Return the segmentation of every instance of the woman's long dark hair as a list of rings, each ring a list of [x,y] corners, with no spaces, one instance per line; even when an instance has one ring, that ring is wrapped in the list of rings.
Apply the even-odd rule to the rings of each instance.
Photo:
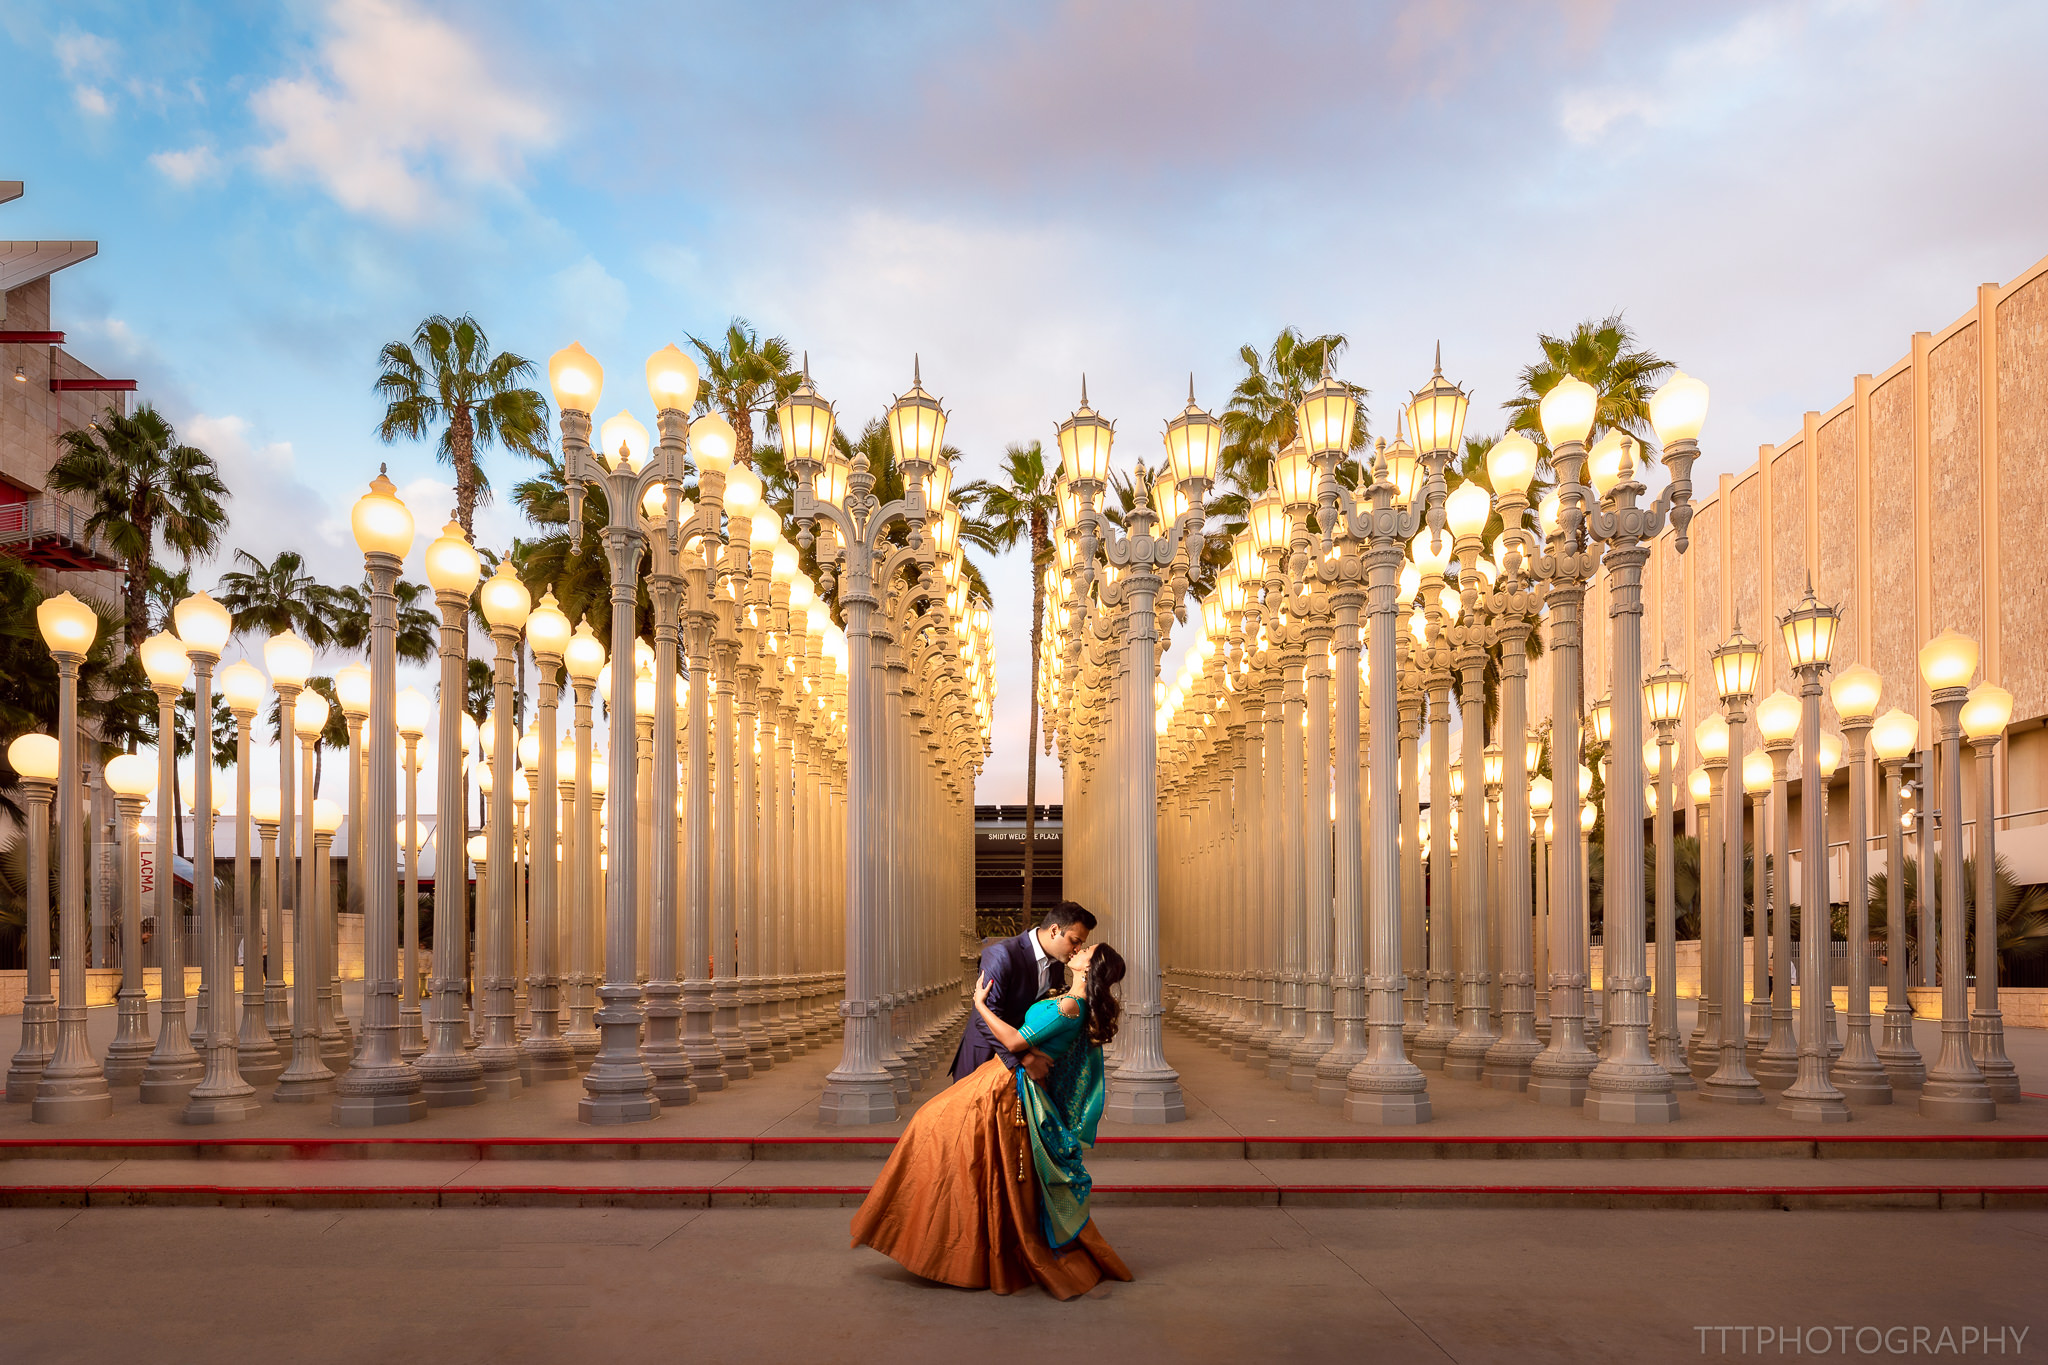
[[[1115,1038],[1122,1009],[1112,990],[1126,975],[1126,965],[1121,956],[1106,943],[1095,945],[1088,966],[1086,980],[1089,1014],[1089,1030],[1091,1041],[1098,1046],[1106,1046]]]

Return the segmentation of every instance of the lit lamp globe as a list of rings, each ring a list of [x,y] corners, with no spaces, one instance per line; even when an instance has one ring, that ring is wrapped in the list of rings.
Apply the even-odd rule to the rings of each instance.
[[[1098,492],[1106,479],[1114,436],[1114,423],[1103,417],[1088,405],[1084,377],[1080,405],[1056,430],[1056,438],[1061,457],[1061,468],[1069,482],[1081,493]]]
[[[425,735],[431,712],[431,704],[428,698],[415,688],[409,687],[399,692],[396,698],[396,722],[399,733],[415,742]],[[337,691],[340,682],[337,677]]]
[[[694,420],[689,426],[689,443],[691,456],[698,470],[706,474],[725,474],[732,466],[737,443],[733,427],[724,417],[716,413],[709,413]]]
[[[459,713],[459,728],[461,749],[466,759],[477,752],[480,741],[480,733],[475,719],[465,711]]]
[[[567,618],[560,610],[552,592],[548,590],[526,618],[525,629],[528,643],[536,657],[561,658],[572,637],[572,628]]]
[[[482,588],[481,603],[483,614],[493,631],[508,630],[516,633],[523,628],[532,607],[530,592],[517,576],[509,558],[500,561],[497,570]]]
[[[1841,738],[1824,731],[1821,735],[1818,747],[1818,765],[1821,777],[1825,779],[1830,778],[1838,770],[1842,760],[1844,748]]]
[[[1829,663],[1840,618],[1839,609],[1820,604],[1810,584],[1803,599],[1782,618],[1781,628],[1787,654],[1794,668],[1825,668]]]
[[[799,571],[789,578],[789,608],[793,616],[800,611],[808,615],[808,610],[816,601],[816,590],[810,579]],[[803,629],[793,621],[792,629]]]
[[[1655,740],[1645,741],[1642,747],[1642,754],[1645,771],[1653,777],[1659,772],[1661,764],[1661,751],[1660,746]]]
[[[608,660],[600,669],[595,680],[595,691],[598,696],[609,701],[612,689],[613,673],[612,665]],[[490,741],[486,739],[486,757],[490,757]]]
[[[1597,742],[1604,744],[1609,740],[1612,729],[1612,710],[1610,698],[1604,695],[1592,702],[1588,712],[1588,720],[1590,731]]]
[[[606,664],[606,653],[603,645],[591,632],[587,620],[579,621],[563,652],[564,663],[573,681],[589,686],[595,681]]]
[[[603,423],[600,432],[600,454],[607,468],[616,471],[623,465],[636,474],[643,468],[647,457],[649,437],[648,428],[628,412],[621,410]]]
[[[1545,537],[1550,538],[1558,535],[1561,527],[1562,503],[1561,493],[1553,490],[1541,500],[1538,510],[1539,527]]]
[[[157,785],[157,765],[153,759],[139,754],[121,754],[107,761],[104,770],[107,785],[118,797],[139,800],[150,795]]]
[[[1801,703],[1781,689],[1775,691],[1758,703],[1756,711],[1758,733],[1766,744],[1788,742],[1797,734],[1801,720]]]
[[[313,812],[316,832],[331,836],[338,832],[343,822],[343,808],[338,802],[326,797],[319,797],[314,801]]]
[[[1769,792],[1772,785],[1772,765],[1768,755],[1760,750],[1752,750],[1745,756],[1742,766],[1743,789],[1752,797]]]
[[[1284,500],[1276,492],[1270,491],[1253,500],[1249,513],[1250,528],[1254,544],[1260,555],[1275,555],[1287,548],[1291,533],[1291,523]]]
[[[190,662],[185,643],[167,630],[151,636],[142,642],[139,650],[144,671],[153,686],[161,688],[182,688],[190,674]]]
[[[1439,353],[1438,365],[1430,384],[1413,395],[1407,408],[1408,428],[1418,451],[1424,454],[1439,454],[1462,449],[1462,434],[1469,398],[1462,389],[1444,378],[1441,372]]]
[[[7,753],[9,763],[22,778],[35,781],[55,783],[61,770],[60,744],[56,738],[47,734],[31,732],[19,736],[10,743]]]
[[[1589,799],[1582,804],[1580,815],[1580,824],[1582,832],[1590,833],[1596,826],[1599,814],[1599,807]]]
[[[444,528],[442,534],[430,543],[425,556],[427,577],[437,593],[456,594],[466,598],[472,593],[481,574],[480,560],[459,523],[451,520]]]
[[[1554,448],[1569,444],[1584,442],[1593,425],[1598,395],[1593,386],[1568,374],[1559,380],[1539,401],[1539,419],[1547,443]]]
[[[1924,645],[1919,654],[1919,664],[1923,678],[1930,691],[1965,688],[1976,671],[1978,656],[1978,645],[1973,639],[1951,628],[1942,632]]]
[[[526,770],[537,770],[540,753],[540,742],[538,733],[530,729],[521,737],[518,747],[518,755],[521,767]]]
[[[1707,413],[1709,393],[1707,385],[1682,371],[1676,371],[1650,398],[1650,419],[1660,445],[1668,450],[1679,443],[1696,441]]]
[[[1674,724],[1684,716],[1689,686],[1687,677],[1666,659],[1646,680],[1643,687],[1644,707],[1650,722],[1662,724]]]
[[[1183,484],[1198,480],[1205,487],[1215,478],[1223,436],[1221,423],[1196,404],[1191,376],[1187,407],[1166,425],[1165,444],[1174,476]],[[1322,454],[1325,448],[1339,452],[1348,449],[1356,402],[1346,385],[1334,385],[1339,392],[1324,399],[1323,390],[1336,382],[1325,378],[1302,403],[1304,413],[1316,402],[1315,411],[1302,424],[1312,454]],[[1341,411],[1347,402],[1350,412]]]
[[[1595,444],[1586,459],[1587,479],[1597,496],[1603,499],[1607,497],[1618,483],[1624,451],[1625,434],[1617,429],[1610,429]]]
[[[1538,464],[1538,450],[1534,443],[1520,433],[1509,433],[1494,443],[1487,453],[1489,482],[1496,495],[1525,494],[1533,479]]]
[[[796,390],[777,407],[776,414],[786,460],[794,467],[799,461],[821,466],[830,456],[835,415],[831,404],[818,395],[811,383],[806,367],[804,378]]]
[[[1869,724],[1875,714],[1881,693],[1881,679],[1874,669],[1858,662],[1842,670],[1833,679],[1830,687],[1833,704],[1838,716],[1845,725]]]
[[[1404,505],[1411,503],[1423,484],[1420,461],[1412,445],[1397,431],[1395,438],[1384,450],[1388,479],[1394,485],[1396,503]]]
[[[1445,501],[1445,516],[1454,536],[1459,540],[1476,539],[1482,534],[1492,511],[1492,499],[1486,488],[1475,479],[1469,479],[1450,492]]]
[[[762,499],[762,484],[757,475],[744,465],[734,465],[728,472],[724,496],[724,504],[729,516],[750,521],[755,512],[760,508]]]
[[[333,677],[336,699],[344,715],[354,719],[362,719],[369,715],[373,688],[370,670],[360,663],[353,663],[338,670]]]
[[[1761,647],[1738,627],[1728,640],[1714,650],[1711,657],[1714,670],[1717,693],[1725,704],[1753,695],[1762,656]]]
[[[480,867],[487,866],[488,842],[486,836],[480,834],[471,837],[467,842],[466,849],[469,858],[472,863]]]
[[[282,820],[281,791],[274,787],[264,787],[252,791],[250,802],[250,812],[252,820],[259,824],[276,825]]]
[[[700,384],[700,369],[689,356],[672,343],[648,356],[645,367],[647,386],[656,410],[687,412],[694,405]]]
[[[1541,759],[1543,743],[1543,736],[1541,731],[1528,731],[1525,737],[1525,772],[1535,772]]]
[[[288,629],[271,637],[264,645],[265,666],[276,686],[281,689],[303,689],[312,668],[312,650],[304,640]]]
[[[938,460],[947,423],[947,416],[938,400],[921,386],[921,371],[914,365],[913,387],[893,401],[886,415],[893,451],[909,485],[920,480]]]
[[[268,685],[264,673],[246,660],[239,660],[222,671],[219,678],[221,693],[233,713],[250,716],[259,709]]]
[[[1305,445],[1298,439],[1281,450],[1275,461],[1276,484],[1280,500],[1290,510],[1306,510],[1315,504],[1318,472]]]
[[[1711,778],[1704,767],[1694,767],[1688,778],[1688,790],[1695,805],[1705,805],[1711,798]]]
[[[1919,724],[1915,716],[1894,706],[1879,716],[1873,724],[1871,738],[1873,750],[1882,761],[1895,762],[1907,757],[1916,749]]]
[[[1539,775],[1531,780],[1529,801],[1532,814],[1538,816],[1546,815],[1551,809],[1554,797],[1553,786],[1549,778]]]
[[[225,646],[232,630],[232,618],[227,609],[204,592],[186,598],[177,603],[173,612],[176,631],[185,644],[188,653],[204,653],[217,658]]]
[[[1971,689],[1961,711],[1961,723],[1965,736],[1973,742],[1994,740],[2002,735],[2010,719],[2015,704],[2013,694],[1996,684],[1985,682]]]
[[[493,722],[495,713],[488,713],[478,722],[477,743],[482,756],[486,762],[493,762],[495,757],[496,728]]]
[[[1647,817],[1654,817],[1658,814],[1657,791],[1657,785],[1653,782],[1644,783],[1645,813]]]
[[[558,410],[575,411],[588,415],[594,412],[603,390],[604,369],[580,344],[572,343],[549,358],[549,380]]]
[[[325,729],[331,709],[325,698],[315,691],[308,690],[301,693],[296,704],[294,718],[294,731],[303,740],[311,741],[318,737]]]
[[[384,554],[402,559],[410,550],[415,536],[415,523],[411,513],[397,496],[395,487],[382,471],[354,505],[351,515],[352,528],[357,544],[365,555]]]
[[[639,719],[651,721],[656,714],[655,699],[655,681],[651,674],[643,671],[635,677],[635,714]]]
[[[1449,565],[1452,546],[1452,537],[1440,534],[1425,526],[1411,540],[1409,550],[1411,559],[1422,577],[1441,577]]]
[[[771,545],[771,581],[792,586],[799,571],[799,556],[796,547],[783,536],[779,534]]]

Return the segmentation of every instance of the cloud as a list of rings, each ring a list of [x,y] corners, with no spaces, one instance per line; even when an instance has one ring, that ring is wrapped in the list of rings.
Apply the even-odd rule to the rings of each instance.
[[[108,117],[112,112],[111,104],[103,92],[96,87],[87,85],[73,87],[73,98],[76,105],[82,112],[97,117]]]
[[[254,154],[259,168],[280,179],[314,181],[345,209],[399,223],[416,223],[444,213],[452,187],[507,187],[521,174],[526,154],[553,143],[556,125],[549,111],[500,79],[470,40],[453,26],[419,13],[399,0],[336,0],[327,13],[329,31],[309,68],[261,87],[250,100],[253,114],[275,136]]]
[[[150,155],[149,162],[165,177],[181,187],[189,187],[202,179],[210,179],[219,174],[223,168],[221,160],[211,146],[200,144],[183,150],[167,150]]]
[[[112,114],[112,103],[97,81],[111,74],[115,47],[111,40],[95,35],[73,31],[58,35],[52,44],[65,78],[74,82],[72,88],[73,102],[80,111],[92,117],[105,118]]]
[[[1559,102],[1558,126],[1576,143],[1591,144],[1627,129],[1656,130],[1711,121],[1767,92],[1766,72],[1794,53],[1804,28],[1800,14],[1785,9],[1752,13],[1729,27],[1702,40],[1674,45],[1655,78],[1645,83],[1641,75],[1613,83],[1601,82],[1566,93]]]

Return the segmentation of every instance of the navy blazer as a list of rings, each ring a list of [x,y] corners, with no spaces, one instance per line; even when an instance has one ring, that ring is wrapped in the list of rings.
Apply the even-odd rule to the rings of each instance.
[[[978,975],[992,980],[987,1002],[992,1013],[1013,1027],[1021,1029],[1028,1009],[1039,998],[1037,962],[1030,939],[1036,928],[990,945],[982,952]],[[1000,1058],[1011,1071],[1017,1070],[1020,1058],[998,1043],[977,1011],[972,1011],[956,1055],[952,1072],[956,1080],[970,1075],[992,1056]],[[1052,959],[1051,985],[1063,988],[1067,977],[1064,965]]]

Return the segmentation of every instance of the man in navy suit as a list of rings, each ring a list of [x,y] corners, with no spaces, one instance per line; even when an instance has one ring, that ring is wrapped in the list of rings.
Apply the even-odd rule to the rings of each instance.
[[[1076,902],[1064,901],[1048,912],[1040,926],[988,946],[981,955],[979,974],[992,982],[987,1001],[992,1013],[1013,1027],[1022,1028],[1028,1008],[1052,990],[1067,988],[1065,963],[1085,942],[1097,923],[1094,915]],[[997,1043],[977,1011],[971,1015],[956,1056],[952,1075],[957,1081],[971,1074],[993,1055],[1014,1072],[1021,1064],[1034,1079],[1043,1080],[1050,1063],[1035,1050],[1021,1058]]]

